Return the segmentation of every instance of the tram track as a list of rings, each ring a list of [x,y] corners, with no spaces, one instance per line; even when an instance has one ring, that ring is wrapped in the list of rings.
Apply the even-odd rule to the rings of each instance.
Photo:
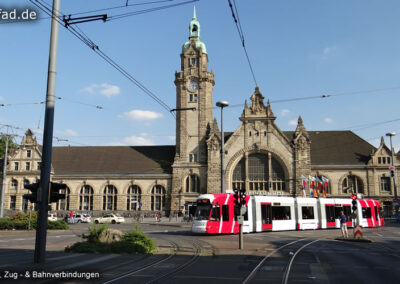
[[[176,267],[172,268],[166,272],[154,277],[150,280],[146,281],[137,281],[139,282],[148,284],[152,283],[162,283],[178,274],[196,262],[200,257],[205,247],[200,241],[196,240],[191,241],[192,248],[179,244],[175,241],[169,240],[169,242],[174,249],[172,254],[164,258],[155,260],[151,262],[129,271],[120,274],[113,277],[113,278],[106,281],[102,282],[103,284],[116,283],[122,281],[132,281],[137,283],[135,277],[143,277],[143,275],[139,275],[139,273],[144,272],[152,275],[152,270],[160,269],[160,265],[164,263],[169,263],[165,265],[174,263],[178,263]],[[190,258],[186,260],[189,250],[191,253]],[[179,259],[178,256],[183,258]]]
[[[174,257],[174,255],[175,257],[179,247],[176,242],[170,241],[169,241],[172,245],[174,248],[174,253],[160,259],[157,259],[147,264],[143,265],[138,268],[120,274],[111,279],[101,283],[106,284],[107,284],[116,282],[140,272],[160,264]]]
[[[286,248],[291,248],[289,253],[290,257],[284,270],[282,277],[282,284],[287,284],[288,282],[292,266],[296,256],[306,247],[320,240],[319,239],[310,241],[308,243],[307,239],[303,238],[303,239],[296,240],[283,245],[279,247],[264,257],[246,277],[242,283],[244,284],[251,283],[252,280],[255,280],[257,274],[261,269],[266,262],[268,260],[275,254],[280,251]],[[299,244],[302,244],[302,246],[298,247]],[[306,241],[304,245],[304,241]]]

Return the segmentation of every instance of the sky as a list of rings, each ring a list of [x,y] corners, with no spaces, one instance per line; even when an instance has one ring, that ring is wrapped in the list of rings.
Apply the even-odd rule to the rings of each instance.
[[[400,147],[400,1],[396,0],[263,0],[235,0],[237,12],[254,75],[254,80],[227,0],[173,1],[141,0],[61,0],[61,13],[74,17],[105,14],[112,20],[90,22],[73,25],[82,31],[108,56],[171,108],[176,108],[175,72],[180,70],[180,55],[183,43],[187,42],[194,5],[201,28],[201,39],[206,45],[209,58],[209,70],[215,73],[214,103],[221,100],[229,101],[230,106],[224,109],[224,131],[234,131],[240,124],[239,120],[245,100],[249,100],[257,84],[266,100],[270,99],[277,126],[284,131],[295,131],[299,115],[308,131],[350,130],[376,147],[380,145],[380,138],[389,132],[399,133],[392,140],[397,152]],[[138,145],[175,145],[175,119],[171,114],[79,40],[60,24],[57,60],[56,97],[53,146]],[[20,143],[22,134],[30,127],[41,144],[43,134],[45,105],[36,103],[45,101],[46,93],[51,19],[28,0],[2,0],[0,6],[0,36],[1,40],[0,99],[0,131],[6,131],[5,125],[12,125],[10,132],[16,135],[15,142]],[[4,20],[5,12],[14,9],[38,12],[38,20],[20,22]],[[181,5],[117,19],[116,15],[175,4]],[[213,114],[220,122],[220,110],[215,107]],[[100,11],[93,11],[118,6],[124,7]],[[41,0],[50,6],[51,0]],[[390,146],[389,138],[385,137],[386,144]]]

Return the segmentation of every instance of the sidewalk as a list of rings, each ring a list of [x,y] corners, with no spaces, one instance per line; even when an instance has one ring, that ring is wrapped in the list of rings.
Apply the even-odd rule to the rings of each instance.
[[[174,217],[170,219],[169,217],[162,217],[160,221],[156,221],[154,217],[146,217],[138,223],[142,224],[146,224],[163,225],[167,225],[183,227],[191,227],[193,222],[189,222],[183,221],[183,217]],[[125,217],[125,222],[128,223],[136,223],[137,221],[135,218],[131,217]]]

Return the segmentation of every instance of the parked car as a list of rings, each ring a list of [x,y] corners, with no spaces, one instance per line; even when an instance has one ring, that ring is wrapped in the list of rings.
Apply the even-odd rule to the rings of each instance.
[[[67,219],[67,223],[71,224],[78,223],[90,223],[91,221],[91,216],[86,214],[75,214],[71,217],[68,217]]]
[[[57,220],[57,216],[53,214],[48,214],[48,220],[51,221],[56,221]]]
[[[118,214],[107,214],[101,217],[97,218],[94,219],[94,223],[98,224],[101,223],[110,223],[112,224],[119,223],[117,224],[126,222],[125,221],[124,217],[123,217]]]

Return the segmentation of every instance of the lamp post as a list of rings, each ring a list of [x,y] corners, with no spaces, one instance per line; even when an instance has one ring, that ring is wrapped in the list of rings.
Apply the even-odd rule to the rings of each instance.
[[[224,167],[224,154],[225,156],[224,147],[224,137],[223,118],[223,108],[229,106],[229,103],[226,101],[218,101],[216,104],[216,106],[221,108],[221,193],[225,193],[225,186]]]
[[[400,221],[398,220],[399,214],[399,205],[398,201],[396,184],[395,175],[394,155],[394,150],[392,146],[392,137],[396,135],[395,131],[390,133],[386,133],[386,137],[387,135],[390,139],[391,152],[392,162],[393,173],[392,178],[393,178],[394,196],[394,201],[395,211],[396,221]]]

